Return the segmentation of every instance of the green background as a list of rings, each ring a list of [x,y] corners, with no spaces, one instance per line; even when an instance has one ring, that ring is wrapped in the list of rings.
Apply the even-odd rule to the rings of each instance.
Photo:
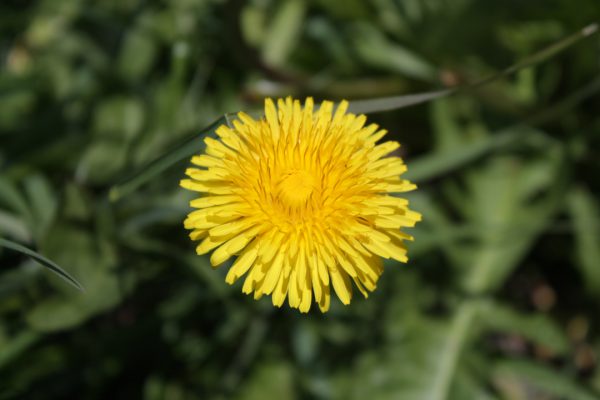
[[[199,137],[191,145],[201,148],[200,130],[225,112],[259,109],[266,96],[340,100],[407,94],[471,82],[494,73],[600,19],[598,0],[416,0],[284,1],[2,0],[0,7],[0,236],[33,248],[65,268],[87,289],[82,293],[20,253],[0,248],[0,399],[452,399],[597,399],[600,393],[600,328],[598,318],[600,295],[600,56],[598,35],[579,42],[556,57],[480,88],[429,103],[368,116],[403,144],[402,154],[419,189],[407,197],[425,219],[413,231],[409,264],[387,263],[377,290],[365,301],[357,292],[350,307],[333,300],[329,314],[272,308],[269,297],[256,302],[224,282],[227,267],[212,271],[207,257],[198,257],[182,226],[191,194],[177,187],[187,163],[180,162],[116,202],[108,200],[108,189],[188,137]]]

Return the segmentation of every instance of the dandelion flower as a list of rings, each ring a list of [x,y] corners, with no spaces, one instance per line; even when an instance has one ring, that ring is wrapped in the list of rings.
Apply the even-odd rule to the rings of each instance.
[[[374,289],[383,269],[382,258],[407,262],[407,251],[403,241],[413,239],[400,229],[413,226],[422,216],[408,208],[408,201],[392,194],[413,190],[416,186],[399,176],[407,170],[402,158],[390,155],[400,146],[396,141],[377,143],[387,133],[374,124],[365,125],[366,117],[345,112],[349,104],[343,100],[334,111],[334,103],[326,101],[315,112],[312,98],[308,98],[303,108],[299,100],[279,99],[276,106],[270,98],[265,101],[265,117],[257,121],[241,111],[231,127],[222,124],[216,131],[219,139],[205,138],[206,153],[192,157],[191,162],[200,168],[189,168],[185,174],[190,178],[181,181],[181,187],[203,194],[189,203],[196,210],[191,212],[184,223],[193,241],[201,241],[196,250],[199,255],[211,252],[210,263],[216,267],[237,256],[226,276],[226,282],[231,284],[246,274],[242,291],[247,294],[254,293],[255,300],[269,294],[275,306],[280,307],[286,299],[291,307],[306,312],[310,309],[313,297],[322,312],[329,310],[331,287],[343,304],[349,304],[352,297],[352,282],[365,297]]]

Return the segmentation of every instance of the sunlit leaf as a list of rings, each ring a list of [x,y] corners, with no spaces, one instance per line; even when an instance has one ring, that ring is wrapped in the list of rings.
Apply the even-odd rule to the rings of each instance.
[[[569,209],[575,227],[576,251],[577,264],[583,275],[583,280],[584,284],[591,293],[600,293],[600,247],[598,244],[600,241],[600,209],[596,198],[586,189],[582,187],[577,187],[572,190],[568,198]]]
[[[464,367],[463,356],[473,339],[474,328],[479,312],[478,302],[465,302],[458,307],[450,318],[440,321],[425,318],[405,319],[401,337],[397,338],[395,343],[385,348],[381,353],[370,352],[363,355],[354,372],[354,377],[347,388],[349,398],[358,399],[369,396],[380,399],[433,400],[452,400],[453,387],[457,375]]]
[[[306,5],[305,1],[299,0],[287,0],[280,3],[280,6],[266,35],[262,50],[264,60],[270,65],[275,66],[280,66],[284,64],[288,56],[294,48],[303,27],[303,21]]]

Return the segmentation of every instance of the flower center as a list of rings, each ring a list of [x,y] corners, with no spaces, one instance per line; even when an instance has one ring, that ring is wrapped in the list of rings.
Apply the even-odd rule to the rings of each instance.
[[[315,188],[315,179],[313,175],[303,170],[292,170],[282,175],[278,183],[276,190],[278,198],[284,203],[292,207],[299,207],[304,205],[310,197]]]

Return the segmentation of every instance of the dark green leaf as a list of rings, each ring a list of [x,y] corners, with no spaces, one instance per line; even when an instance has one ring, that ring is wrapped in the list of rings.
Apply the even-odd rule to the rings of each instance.
[[[194,154],[201,152],[202,146],[199,144],[202,138],[211,134],[222,124],[226,122],[227,116],[225,115],[215,121],[210,125],[199,132],[189,136],[172,149],[150,163],[138,169],[128,177],[111,188],[109,192],[109,198],[114,202],[132,192],[164,171],[175,164],[190,157]],[[197,142],[199,146],[191,145]]]
[[[548,394],[562,398],[572,400],[596,400],[597,398],[581,385],[569,378],[569,376],[563,372],[555,371],[545,366],[528,361],[511,361],[507,360],[496,363],[494,370],[494,375],[499,379],[509,379],[517,384],[526,385],[531,385]]]
[[[583,281],[588,290],[592,293],[600,293],[600,247],[598,244],[600,241],[600,207],[598,207],[597,199],[586,189],[582,187],[577,187],[571,191],[568,199],[569,209],[575,228],[576,250],[577,264],[583,275]]]
[[[520,313],[507,306],[489,303],[482,308],[481,320],[481,324],[487,329],[521,335],[539,345],[542,345],[560,355],[565,354],[569,349],[569,344],[566,335],[554,321],[547,315],[539,313],[527,314]]]
[[[78,289],[82,291],[84,290],[80,283],[59,266],[52,261],[46,258],[38,253],[12,241],[0,238],[0,247],[4,247],[21,253],[26,255],[30,257],[62,278],[74,286]]]

